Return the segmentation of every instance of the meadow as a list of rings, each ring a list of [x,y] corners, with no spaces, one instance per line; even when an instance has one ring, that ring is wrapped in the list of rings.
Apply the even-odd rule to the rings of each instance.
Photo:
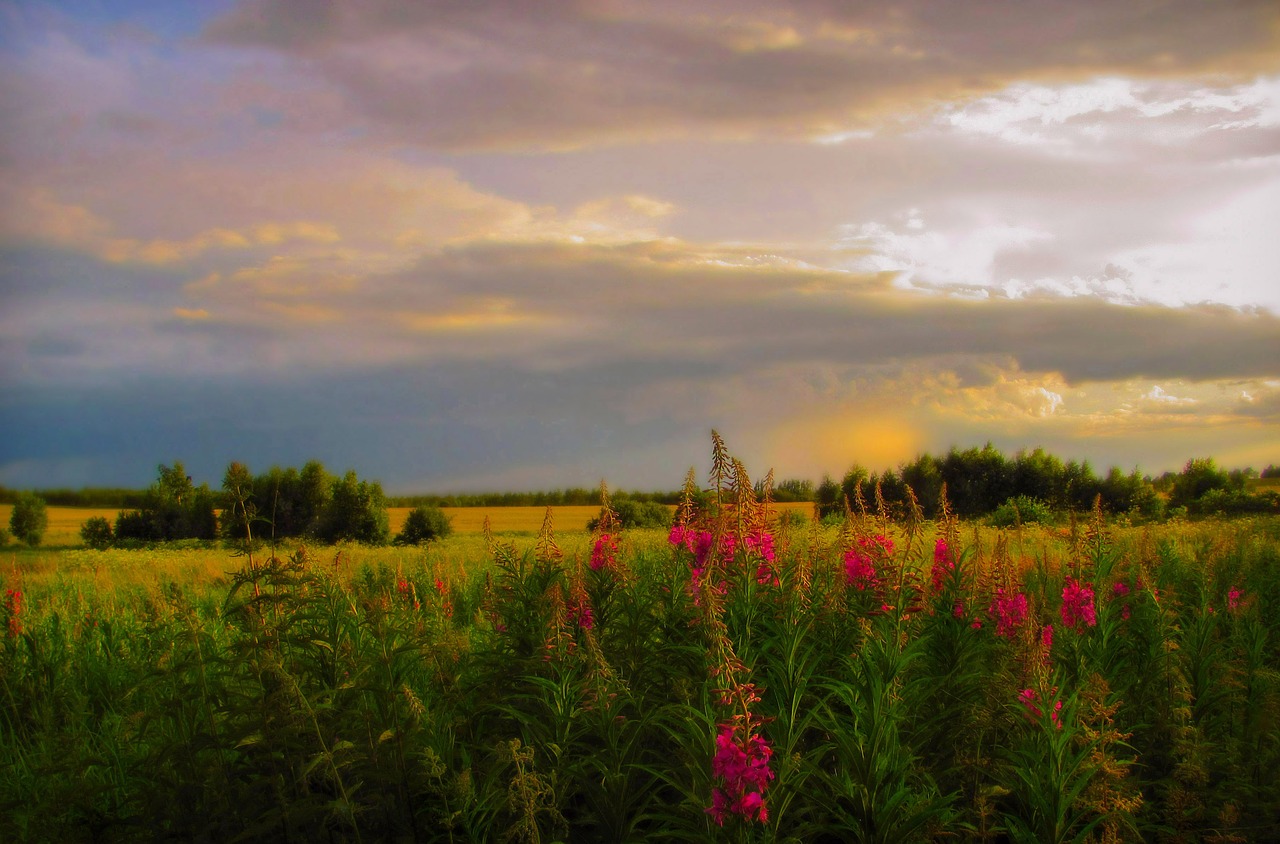
[[[855,507],[839,527],[777,520],[777,507],[756,499],[742,466],[720,454],[699,508],[691,492],[670,531],[582,531],[576,516],[540,510],[537,529],[459,533],[426,547],[309,547],[4,550],[0,693],[0,839],[8,841],[1135,841],[1280,841],[1280,523],[1274,517],[1131,527],[1109,524],[1099,511],[1064,526],[996,530],[910,512],[900,521]]]

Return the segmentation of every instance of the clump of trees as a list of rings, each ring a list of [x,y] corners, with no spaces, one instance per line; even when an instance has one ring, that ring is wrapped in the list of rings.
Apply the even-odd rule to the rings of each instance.
[[[17,540],[31,547],[38,546],[42,541],[48,525],[46,500],[32,492],[24,492],[19,494],[14,503],[10,519],[10,533]]]
[[[158,479],[143,495],[141,503],[137,508],[120,512],[116,520],[114,538],[116,543],[145,543],[187,539],[210,540],[218,537],[218,523],[217,510],[219,499],[206,483],[196,487],[180,461],[176,461],[172,467],[161,464],[158,470]]]
[[[319,461],[310,461],[300,469],[275,467],[255,477],[244,464],[232,462],[224,474],[222,535],[235,542],[304,537],[327,543],[350,541],[382,546],[391,540],[386,497],[379,482],[360,479],[353,470],[340,477],[331,476]]]
[[[1167,473],[1156,480],[1142,475],[1136,468],[1127,473],[1114,466],[1103,476],[1096,475],[1088,461],[1064,461],[1040,448],[1019,451],[1010,459],[989,443],[980,448],[952,448],[943,456],[923,454],[911,462],[878,474],[855,464],[838,483],[828,475],[815,492],[820,516],[842,513],[846,499],[854,506],[860,498],[868,508],[874,508],[877,485],[887,509],[900,515],[908,505],[908,486],[928,519],[938,517],[943,484],[952,510],[964,519],[989,518],[1000,524],[1016,518],[1023,522],[1046,520],[1053,513],[1089,510],[1099,496],[1105,511],[1147,521],[1171,513],[1205,514],[1280,513],[1280,496],[1273,492],[1248,493],[1247,480],[1257,475],[1251,470],[1223,471],[1209,458],[1189,460],[1181,473]]]

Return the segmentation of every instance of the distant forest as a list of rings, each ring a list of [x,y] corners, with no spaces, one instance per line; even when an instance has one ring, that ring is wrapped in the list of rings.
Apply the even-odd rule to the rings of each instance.
[[[1040,449],[1021,450],[1009,458],[989,443],[980,448],[953,448],[943,455],[922,454],[912,461],[877,474],[855,463],[837,480],[828,474],[817,484],[807,479],[784,479],[773,484],[772,499],[778,502],[815,502],[823,515],[842,511],[846,500],[854,507],[859,498],[873,509],[878,485],[881,499],[891,511],[907,505],[909,487],[928,518],[936,515],[943,483],[951,507],[961,517],[978,517],[992,513],[1011,500],[1035,501],[1053,510],[1087,510],[1100,495],[1105,508],[1112,513],[1132,512],[1155,517],[1157,508],[1193,507],[1208,493],[1212,500],[1244,496],[1252,479],[1280,478],[1280,467],[1223,469],[1210,458],[1189,459],[1181,472],[1167,472],[1155,477],[1113,467],[1104,475],[1096,474],[1088,461],[1065,461]],[[601,489],[578,487],[544,491],[387,495],[384,500],[387,507],[598,506],[601,502]],[[58,488],[35,491],[50,506],[130,509],[145,507],[154,490],[103,487]],[[681,491],[642,491],[610,490],[612,500],[677,504]],[[0,486],[0,503],[14,504],[21,491]],[[273,466],[264,477],[277,478],[290,472]],[[308,464],[324,472],[319,463]]]

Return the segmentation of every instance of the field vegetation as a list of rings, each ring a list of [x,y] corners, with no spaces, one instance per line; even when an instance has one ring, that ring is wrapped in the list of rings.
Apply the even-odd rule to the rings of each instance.
[[[566,530],[559,509],[544,510],[536,533],[456,532],[426,545],[173,543],[132,550],[10,549],[0,570],[0,839],[8,841],[1094,841],[1236,842],[1280,840],[1280,520],[1270,516],[1142,524],[1109,519],[1100,503],[1076,520],[1002,528],[957,518],[941,489],[933,519],[910,497],[896,514],[875,489],[827,520],[781,518],[767,479],[754,484],[717,436],[705,486],[690,474],[670,529],[623,529],[607,497],[583,516],[598,519],[593,531]]]

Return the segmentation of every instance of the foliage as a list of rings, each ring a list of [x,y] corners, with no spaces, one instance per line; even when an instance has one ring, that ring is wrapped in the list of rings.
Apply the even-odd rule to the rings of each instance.
[[[1169,507],[1188,506],[1209,492],[1227,489],[1229,480],[1227,473],[1218,468],[1213,458],[1197,458],[1188,461],[1183,470],[1174,481],[1169,500]]]
[[[690,475],[671,531],[626,531],[609,519],[591,536],[556,537],[550,512],[540,535],[522,547],[501,537],[453,537],[415,552],[347,546],[325,558],[284,542],[265,555],[246,545],[229,575],[225,550],[203,550],[212,577],[197,583],[190,551],[103,552],[67,551],[56,573],[30,553],[0,572],[0,839],[17,842],[61,840],[594,841],[1272,841],[1280,806],[1280,519],[1274,517],[1123,528],[1108,524],[1102,504],[1070,530],[963,528],[941,497],[935,522],[908,506],[896,522],[872,500],[831,529],[770,532],[771,510],[717,435],[706,487]],[[354,474],[336,482],[359,492]]]
[[[122,511],[117,517],[115,528],[116,542],[157,542],[188,539],[208,540],[217,538],[217,499],[206,484],[195,486],[179,460],[171,467],[161,464],[158,469],[158,479],[145,493],[138,509]]]
[[[448,517],[439,507],[428,505],[419,505],[408,514],[401,532],[396,536],[396,543],[404,545],[417,545],[445,538],[452,533],[452,526]]]
[[[988,523],[997,527],[1010,527],[1020,524],[1050,524],[1055,520],[1049,507],[1042,501],[1020,495],[1008,499],[987,518]]]
[[[10,519],[9,527],[13,537],[24,544],[34,547],[41,543],[48,526],[47,508],[44,499],[31,492],[24,492],[19,495],[13,507]]]
[[[321,541],[331,543],[350,541],[373,545],[386,544],[390,539],[389,519],[382,487],[377,481],[361,481],[354,471],[348,471],[345,475],[332,481],[328,497],[319,514],[313,533]]]
[[[115,538],[111,523],[103,516],[94,516],[85,521],[81,526],[80,535],[86,547],[95,550],[104,550],[111,547],[114,543]]]
[[[630,529],[666,528],[671,525],[672,515],[670,508],[659,503],[647,501],[643,502],[625,498],[612,500],[610,505],[620,528]],[[597,531],[601,523],[602,516],[598,516],[587,523],[586,529],[591,532]]]

